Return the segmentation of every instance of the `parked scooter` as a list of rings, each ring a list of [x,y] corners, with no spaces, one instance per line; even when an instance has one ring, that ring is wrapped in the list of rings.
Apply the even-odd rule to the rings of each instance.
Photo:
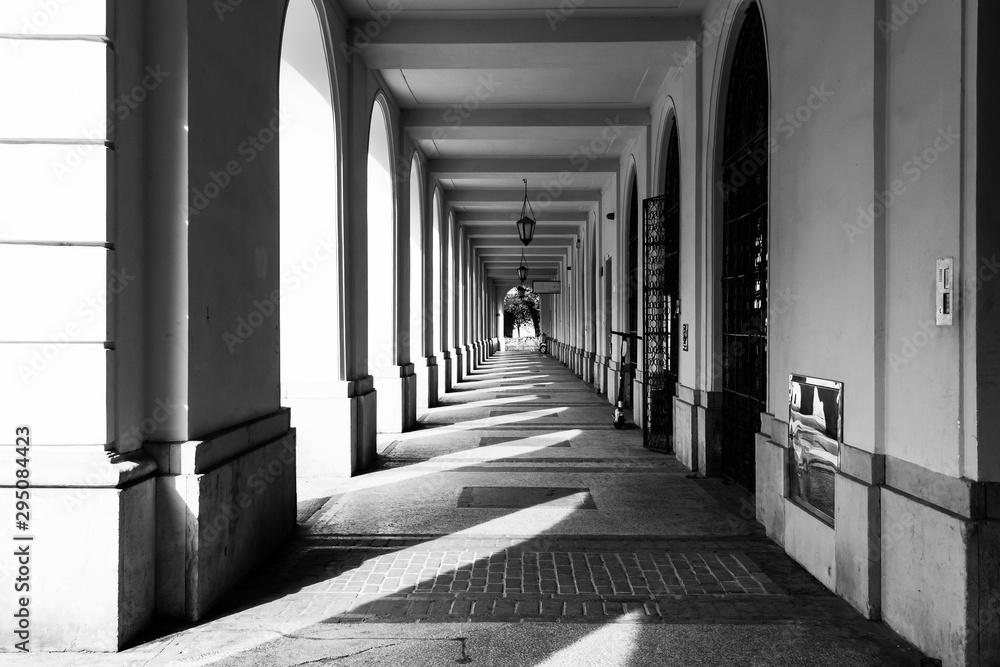
[[[545,355],[548,351],[548,347],[547,342],[548,338],[546,334],[542,333],[539,337],[540,342],[539,343],[538,350],[541,355]]]
[[[629,344],[631,339],[641,340],[634,332],[628,334],[620,332],[612,331],[612,335],[619,335],[622,339],[620,349],[619,384],[616,407],[614,411],[613,422],[616,429],[624,429],[626,422],[626,418],[623,398],[625,387],[626,368],[629,350]]]

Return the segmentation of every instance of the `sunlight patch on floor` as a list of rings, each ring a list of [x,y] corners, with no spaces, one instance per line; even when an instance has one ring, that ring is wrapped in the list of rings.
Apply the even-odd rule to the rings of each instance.
[[[598,628],[573,644],[551,655],[535,667],[564,667],[569,664],[578,667],[626,667],[633,664],[633,655],[642,626],[639,613],[633,612]]]

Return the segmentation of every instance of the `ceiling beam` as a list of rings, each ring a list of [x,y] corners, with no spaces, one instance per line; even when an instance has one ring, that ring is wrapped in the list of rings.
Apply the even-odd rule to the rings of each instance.
[[[460,178],[473,176],[480,177],[503,177],[515,174],[534,182],[568,171],[572,174],[580,170],[567,158],[492,157],[485,158],[440,158],[429,160],[427,164],[427,171],[440,179]],[[597,158],[584,161],[584,170],[588,173],[599,173],[616,174],[619,169],[619,160],[615,158]]]
[[[477,237],[473,247],[478,248],[511,248],[520,252],[520,249],[525,247],[515,236],[514,238],[497,236],[489,238]],[[536,235],[530,247],[541,248],[563,248],[570,244],[575,242],[576,234],[557,237],[540,238]]]
[[[523,189],[468,189],[444,190],[444,199],[451,205],[470,204],[488,204],[505,208],[509,205],[514,205],[518,209],[523,202],[525,194]],[[555,194],[528,188],[528,199],[534,208],[543,208],[548,202],[571,203],[586,205],[593,205],[601,202],[601,194],[600,190],[578,189],[565,189]]]
[[[380,28],[374,36],[370,34],[371,21],[352,21],[349,32],[351,44],[374,69],[409,69],[423,67],[423,56],[438,54],[433,60],[449,62],[449,68],[470,66],[454,59],[449,47],[469,47],[488,52],[494,51],[494,47],[533,45],[544,47],[584,44],[591,48],[608,45],[675,43],[679,46],[697,39],[702,29],[699,17],[638,17],[575,17],[559,24],[557,31],[546,21],[531,18],[519,19],[405,19],[397,17]],[[486,69],[536,66],[539,61],[531,59],[521,64],[507,62],[527,49],[504,49],[502,60],[486,59],[493,64]],[[412,60],[393,58],[395,50],[385,47],[404,47],[407,54],[414,56]],[[542,61],[551,66],[561,66],[550,61]]]
[[[466,228],[465,233],[466,238],[475,239],[474,243],[478,246],[491,245],[508,238],[512,243],[521,244],[513,232],[513,224],[510,228],[496,229]],[[538,227],[533,237],[533,244],[545,245],[562,242],[580,235],[580,228],[562,226],[558,229],[552,229],[546,224],[544,233],[539,233]]]
[[[617,128],[641,128],[650,126],[651,118],[647,109],[624,108],[564,108],[502,109],[481,108],[459,120],[449,113],[453,111],[452,107],[403,110],[401,117],[401,123],[413,140],[438,139],[446,134],[449,138],[461,139],[460,133],[465,132],[472,138],[498,139],[515,138],[535,129],[575,128],[589,131],[596,136],[606,127]]]
[[[484,224],[494,224],[499,225],[512,224],[519,218],[518,213],[482,211],[472,211],[456,213],[456,220],[465,226],[469,227]],[[567,211],[554,211],[547,214],[541,223],[573,223],[585,224],[588,217],[586,213]]]

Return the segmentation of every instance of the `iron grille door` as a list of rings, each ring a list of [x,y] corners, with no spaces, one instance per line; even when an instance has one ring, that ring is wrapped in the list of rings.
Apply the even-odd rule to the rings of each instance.
[[[748,10],[737,44],[732,66],[725,118],[721,188],[723,195],[723,253],[721,286],[723,303],[723,385],[722,446],[723,474],[751,492],[755,491],[755,434],[760,430],[760,413],[766,409],[767,375],[768,186],[768,84],[763,30],[759,10],[754,3]]]
[[[680,224],[679,191],[679,159],[677,139],[677,126],[674,122],[668,144],[665,195],[645,200],[643,206],[645,240],[644,249],[644,357],[646,418],[644,422],[644,446],[651,450],[673,453],[673,403],[678,377],[679,347],[679,246]]]

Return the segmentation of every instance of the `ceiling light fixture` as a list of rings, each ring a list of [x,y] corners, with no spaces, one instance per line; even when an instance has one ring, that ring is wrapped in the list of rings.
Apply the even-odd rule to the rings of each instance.
[[[528,198],[527,183],[527,179],[522,179],[524,183],[524,201],[522,205],[521,216],[516,223],[519,238],[524,246],[529,245],[532,240],[536,222],[533,218],[533,212]]]
[[[521,258],[521,265],[517,268],[517,273],[522,285],[527,278],[529,269],[525,262],[524,255],[522,249]]]

